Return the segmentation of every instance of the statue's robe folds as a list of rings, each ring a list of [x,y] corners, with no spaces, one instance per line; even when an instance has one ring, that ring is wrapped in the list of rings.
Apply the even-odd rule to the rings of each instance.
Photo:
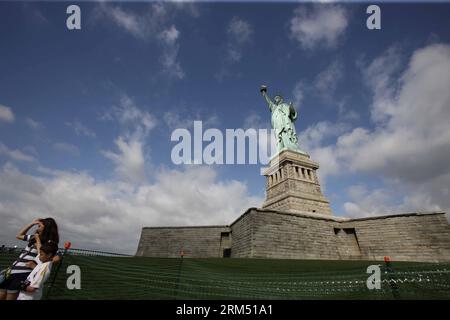
[[[298,142],[294,122],[297,118],[297,113],[292,104],[282,103],[278,105],[271,103],[269,104],[272,114],[271,121],[272,127],[275,131],[279,151],[287,149],[305,153],[299,149]]]

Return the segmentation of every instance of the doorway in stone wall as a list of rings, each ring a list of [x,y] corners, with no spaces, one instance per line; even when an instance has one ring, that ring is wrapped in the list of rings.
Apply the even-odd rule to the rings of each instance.
[[[230,232],[221,232],[220,244],[219,255],[220,257],[227,258],[231,257],[231,236]]]

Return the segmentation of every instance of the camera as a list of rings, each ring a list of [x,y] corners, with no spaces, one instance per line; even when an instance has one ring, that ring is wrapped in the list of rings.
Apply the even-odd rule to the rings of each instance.
[[[24,280],[22,281],[21,282],[19,288],[20,291],[26,291],[27,287],[29,286],[31,282],[28,280]]]

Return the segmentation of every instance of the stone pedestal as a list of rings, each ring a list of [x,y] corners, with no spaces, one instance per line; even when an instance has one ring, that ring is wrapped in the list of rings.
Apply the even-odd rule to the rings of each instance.
[[[263,172],[266,177],[266,199],[262,207],[265,209],[270,209],[295,213],[305,213],[331,215],[333,214],[329,205],[329,202],[322,193],[316,172],[319,167],[318,163],[312,161],[308,155],[289,150],[284,150],[274,157],[270,162],[270,167]]]

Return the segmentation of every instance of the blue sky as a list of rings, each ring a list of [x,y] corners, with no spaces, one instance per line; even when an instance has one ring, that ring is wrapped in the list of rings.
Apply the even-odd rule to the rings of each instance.
[[[301,147],[320,163],[319,176],[324,190],[336,215],[359,216],[426,210],[447,210],[450,206],[448,196],[450,139],[447,127],[450,104],[448,93],[450,38],[450,4],[381,4],[382,30],[367,30],[367,4],[229,3],[107,3],[81,2],[82,30],[69,31],[66,27],[66,3],[26,2],[0,2],[0,212],[3,221],[0,241],[10,244],[17,229],[37,216],[56,216],[60,223],[64,239],[70,239],[82,247],[131,252],[135,250],[141,226],[232,223],[248,206],[260,206],[264,197],[264,178],[259,175],[260,165],[175,166],[171,161],[171,132],[176,128],[191,127],[194,120],[202,120],[205,126],[223,130],[230,128],[270,128],[270,114],[259,92],[261,83],[269,86],[269,94],[280,93],[295,103],[300,115],[296,125]],[[118,236],[116,241],[109,241],[112,233]]]

